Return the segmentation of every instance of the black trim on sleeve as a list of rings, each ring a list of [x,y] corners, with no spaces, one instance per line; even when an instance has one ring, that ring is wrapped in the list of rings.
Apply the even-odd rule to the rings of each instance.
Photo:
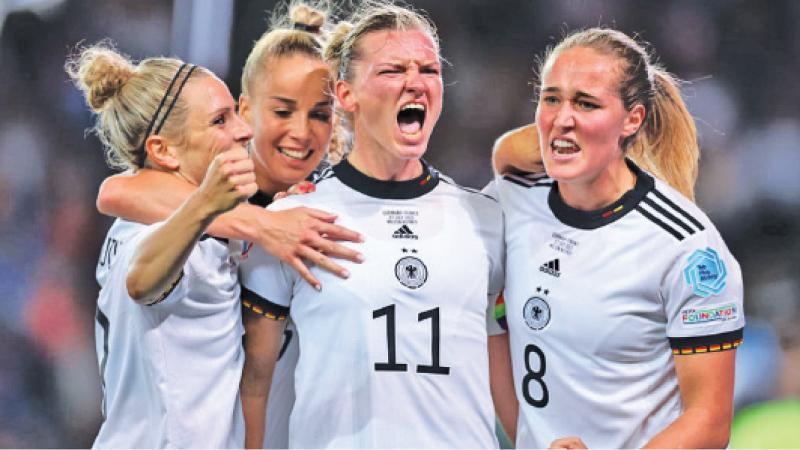
[[[636,175],[636,182],[633,188],[621,196],[618,200],[607,206],[596,210],[586,211],[574,208],[566,204],[559,193],[558,182],[554,181],[548,196],[548,204],[552,212],[562,223],[576,228],[585,230],[596,229],[614,222],[636,208],[645,196],[654,189],[655,181],[651,176],[643,171],[630,160],[626,159],[627,166]]]
[[[280,321],[286,320],[289,314],[289,308],[270,301],[250,290],[243,287],[241,289],[241,299],[243,307],[254,313],[269,319]]]
[[[423,172],[420,176],[410,180],[403,181],[379,180],[368,176],[360,172],[345,159],[333,167],[333,171],[338,179],[347,186],[368,196],[382,199],[407,200],[420,197],[432,191],[437,185],[439,181],[438,173],[430,168],[424,160],[420,160]]]
[[[725,351],[737,348],[743,341],[743,328],[729,332],[712,335],[687,337],[674,337],[668,338],[673,355],[682,355]]]
[[[182,270],[179,275],[169,288],[164,291],[160,296],[153,301],[144,305],[145,306],[152,306],[158,304],[162,302],[173,292],[184,276],[184,272]]]

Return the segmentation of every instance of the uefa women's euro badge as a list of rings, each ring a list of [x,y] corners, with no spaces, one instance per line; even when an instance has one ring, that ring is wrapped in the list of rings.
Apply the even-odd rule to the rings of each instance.
[[[702,297],[707,297],[720,294],[724,289],[726,284],[727,274],[726,268],[716,251],[709,247],[704,250],[697,250],[688,258],[686,266],[684,270],[684,277],[686,281],[692,288],[695,294]]]

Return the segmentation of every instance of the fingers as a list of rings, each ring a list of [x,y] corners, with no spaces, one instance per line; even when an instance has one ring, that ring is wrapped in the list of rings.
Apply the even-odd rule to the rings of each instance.
[[[329,258],[322,253],[306,246],[300,252],[304,258],[325,270],[334,274],[342,278],[349,278],[349,271],[335,263]]]
[[[316,238],[310,246],[314,248],[319,252],[331,257],[346,259],[360,264],[364,259],[361,253],[353,249],[348,248],[330,240],[326,239],[324,235]]]
[[[318,291],[322,290],[321,289],[321,285],[318,279],[315,278],[308,268],[300,258],[295,257],[290,260],[289,263],[301,276],[302,278]]]
[[[574,436],[555,439],[550,445],[549,449],[586,449],[588,448],[584,442],[578,437]]]
[[[290,187],[287,194],[294,195],[305,194],[309,193],[314,192],[316,188],[314,184],[310,182],[306,181],[301,182],[296,184]]]
[[[317,209],[311,208],[304,208],[305,212],[313,217],[326,222],[332,223],[336,220],[337,216],[333,214]]]
[[[323,223],[318,228],[318,232],[329,240],[336,241],[364,242],[363,236],[359,233],[342,226],[333,224]]]

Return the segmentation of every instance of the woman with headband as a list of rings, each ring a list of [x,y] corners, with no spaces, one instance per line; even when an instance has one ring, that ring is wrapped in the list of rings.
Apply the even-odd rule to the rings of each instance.
[[[274,195],[302,182],[319,166],[327,165],[326,159],[336,163],[341,157],[340,136],[333,133],[334,121],[331,74],[322,57],[322,45],[327,35],[326,12],[298,2],[285,14],[275,13],[269,30],[256,41],[243,68],[239,108],[242,118],[253,127],[254,135],[249,145],[259,190],[250,200],[250,205],[242,205],[211,224],[209,233],[270,243],[265,248],[276,250],[271,241],[296,239],[294,218],[312,218],[322,212],[305,207],[276,213],[262,209],[271,203]],[[141,171],[133,176],[119,176],[108,179],[102,187],[98,204],[103,211],[131,219],[148,222],[165,218],[192,191],[193,185],[170,179],[155,171]],[[275,375],[272,380],[269,431],[263,445],[267,448],[285,448],[288,444],[288,422],[294,399],[294,370],[298,353],[298,337],[292,322],[287,320]],[[320,259],[325,255],[354,257],[357,252],[320,240],[312,241],[314,235],[308,235],[309,252],[301,254],[314,263],[340,273],[341,268]],[[267,305],[245,300],[245,316],[251,320],[287,319],[285,315],[275,314]],[[355,239],[357,234],[316,221],[319,233]],[[152,187],[169,181],[172,186],[168,195]],[[317,285],[319,281],[309,273],[306,279]],[[311,252],[311,247],[321,252],[317,258]],[[321,218],[334,217],[325,213]]]
[[[244,363],[239,347],[242,331],[237,270],[243,244],[239,241],[218,240],[202,234],[211,220],[256,192],[255,179],[245,145],[252,135],[251,128],[237,116],[233,99],[224,83],[206,69],[169,58],[149,58],[136,65],[105,44],[88,47],[67,62],[67,70],[97,115],[96,133],[106,148],[109,162],[115,167],[137,170],[145,167],[197,186],[195,193],[163,224],[149,226],[118,219],[110,229],[97,270],[102,287],[97,304],[96,344],[103,390],[103,420],[94,448],[241,448],[243,425],[237,386]]]

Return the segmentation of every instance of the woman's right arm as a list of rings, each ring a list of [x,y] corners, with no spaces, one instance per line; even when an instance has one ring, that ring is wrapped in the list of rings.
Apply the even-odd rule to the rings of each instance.
[[[361,234],[334,224],[336,216],[323,211],[304,207],[272,212],[258,206],[247,204],[241,204],[232,210],[216,218],[208,228],[207,232],[216,236],[253,242],[297,270],[306,281],[319,289],[321,284],[311,273],[304,260],[310,261],[328,271],[345,278],[349,275],[344,268],[333,262],[331,258],[342,258],[357,262],[362,260],[361,254],[334,241],[362,242]],[[132,175],[116,175],[105,180],[101,186],[97,201],[98,208],[102,213],[141,223],[149,224],[164,220],[178,208],[194,191],[196,187],[170,174],[154,170],[144,169]]]
[[[277,361],[281,344],[282,334],[285,324],[285,320],[273,320],[257,314],[247,308],[243,308],[242,317],[246,332],[244,339],[245,360],[240,385],[240,392],[245,425],[245,449],[259,449],[263,448],[268,397],[275,365]],[[248,300],[243,297],[243,301]]]

